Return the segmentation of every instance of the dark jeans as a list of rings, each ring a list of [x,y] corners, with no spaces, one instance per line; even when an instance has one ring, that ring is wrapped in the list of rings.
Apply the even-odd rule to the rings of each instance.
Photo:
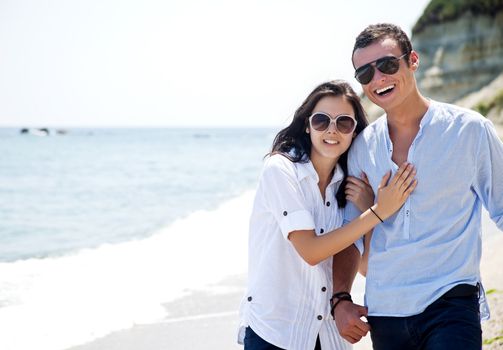
[[[457,297],[441,297],[430,305],[425,311],[420,314],[408,317],[368,317],[368,321],[371,327],[371,337],[374,350],[460,350],[481,350],[482,342],[478,295]]]
[[[244,341],[244,350],[282,350],[282,349],[271,344],[264,340],[259,336],[249,327],[247,326]],[[316,343],[315,350],[321,350],[321,347],[319,338],[318,336]]]

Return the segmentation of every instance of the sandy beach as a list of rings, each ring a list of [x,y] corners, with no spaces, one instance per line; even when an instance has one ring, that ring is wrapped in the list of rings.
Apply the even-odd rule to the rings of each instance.
[[[202,290],[194,290],[181,298],[165,305],[170,314],[163,321],[152,324],[139,324],[130,329],[115,332],[87,344],[74,347],[68,350],[157,350],[174,349],[178,350],[187,349],[195,350],[200,349],[213,349],[224,350],[243,349],[236,342],[238,319],[237,309],[245,287],[245,273],[231,276]],[[483,247],[482,276],[491,310],[491,320],[483,323],[484,350],[503,348],[503,268],[503,256],[498,249],[503,246],[503,235],[489,219],[485,214],[483,218],[484,242]],[[364,350],[371,349],[370,337],[368,336],[354,346],[354,350]],[[353,288],[356,293],[356,301],[360,301],[364,280],[360,277]]]
[[[483,258],[481,264],[482,277],[487,294],[487,297],[491,312],[491,319],[482,323],[484,345],[483,350],[503,349],[503,258],[503,254],[499,251],[503,245],[503,235],[500,231],[498,234],[490,237],[484,243]]]

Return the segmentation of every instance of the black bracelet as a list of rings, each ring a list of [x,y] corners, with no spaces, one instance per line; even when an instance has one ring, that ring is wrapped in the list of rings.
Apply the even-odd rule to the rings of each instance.
[[[346,292],[337,292],[339,293],[334,293],[331,299],[330,300],[331,309],[330,312],[333,318],[335,318],[334,316],[334,312],[336,307],[340,302],[344,300],[348,301],[353,302],[351,297],[350,293]],[[334,304],[334,299],[339,299],[335,302]]]
[[[374,210],[370,207],[371,208],[369,208],[374,215],[383,223],[383,220],[378,216]]]

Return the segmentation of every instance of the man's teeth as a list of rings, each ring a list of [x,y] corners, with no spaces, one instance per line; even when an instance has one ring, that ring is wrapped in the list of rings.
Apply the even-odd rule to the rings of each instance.
[[[394,88],[394,85],[390,85],[380,89],[377,89],[376,92],[377,94],[381,94],[390,90]]]
[[[335,144],[339,144],[339,141],[333,140],[324,140],[324,142],[330,144],[334,145]]]

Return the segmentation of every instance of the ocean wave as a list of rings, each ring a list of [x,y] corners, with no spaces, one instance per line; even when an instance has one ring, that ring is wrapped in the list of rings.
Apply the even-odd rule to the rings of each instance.
[[[11,350],[57,350],[84,343],[118,330],[129,328],[136,324],[151,323],[165,318],[169,312],[162,304],[175,299],[192,289],[202,288],[227,276],[245,272],[247,261],[246,251],[248,222],[253,200],[253,191],[249,191],[209,211],[198,211],[165,227],[146,239],[103,245],[98,248],[83,250],[75,254],[56,258],[32,259],[0,264],[0,328],[2,332],[0,339],[0,348]]]

